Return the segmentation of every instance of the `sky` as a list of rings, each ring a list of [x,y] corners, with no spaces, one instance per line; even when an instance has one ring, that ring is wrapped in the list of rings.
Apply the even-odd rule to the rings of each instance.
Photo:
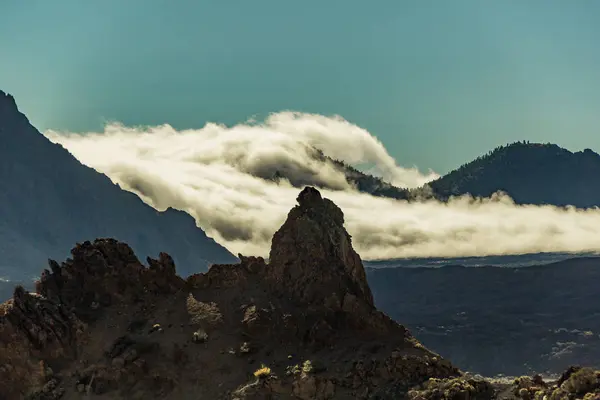
[[[292,2],[269,0],[237,1],[81,0],[0,0],[0,88],[14,95],[19,105],[38,129],[77,132],[102,131],[107,121],[117,121],[128,126],[169,124],[177,129],[200,129],[208,122],[232,124],[286,110],[325,115],[339,115],[376,136],[399,164],[444,173],[499,145],[518,140],[552,142],[573,150],[591,148],[600,152],[600,1],[519,0],[387,1],[337,0]]]

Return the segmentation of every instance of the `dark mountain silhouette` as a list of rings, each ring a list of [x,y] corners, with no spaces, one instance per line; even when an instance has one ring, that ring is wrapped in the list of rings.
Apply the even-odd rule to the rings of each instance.
[[[428,184],[437,198],[444,199],[454,195],[470,194],[477,197],[488,197],[499,190],[509,194],[517,204],[550,204],[560,206],[571,205],[582,208],[600,206],[600,155],[589,149],[573,153],[554,144],[544,144],[524,142],[517,142],[505,146],[501,146],[488,153],[436,180]]]
[[[74,243],[84,240],[108,236],[128,241],[138,254],[147,255],[161,249],[170,253],[177,262],[183,275],[204,270],[212,263],[234,262],[236,258],[197,227],[193,218],[184,212],[170,209],[160,213],[144,203],[134,194],[122,190],[106,176],[80,163],[64,147],[52,143],[31,125],[25,115],[19,111],[13,97],[0,91],[0,277],[13,280],[30,280],[46,262],[48,257],[64,258]]]
[[[554,144],[545,144],[522,142],[517,142],[504,146],[500,146],[486,154],[419,188],[409,189],[397,187],[380,178],[361,171],[342,161],[328,157],[321,151],[315,148],[314,157],[329,163],[346,175],[346,179],[361,192],[383,197],[413,201],[430,198],[446,201],[452,196],[469,194],[475,197],[489,197],[498,192],[504,192],[511,196],[517,204],[549,204],[559,206],[572,205],[581,208],[600,206],[600,155],[589,149],[573,153]],[[307,184],[311,184],[321,187],[328,187],[305,176],[299,179],[290,171],[277,170],[273,175],[274,180],[282,178],[288,179],[294,186],[301,187]]]
[[[357,190],[364,193],[368,193],[374,196],[392,198],[402,200],[406,200],[411,199],[414,195],[411,190],[397,187],[385,181],[381,178],[363,172],[339,160],[331,159],[331,162],[344,172],[348,181],[355,186]]]
[[[411,190],[394,186],[380,178],[361,171],[348,164],[341,160],[334,159],[324,154],[322,150],[315,148],[308,148],[307,150],[315,160],[328,163],[346,176],[347,182],[354,186],[359,192],[366,193],[376,196],[405,200],[415,197]],[[273,172],[269,171],[269,176],[260,176],[275,181],[282,179],[286,179],[295,187],[301,188],[307,185],[313,185],[321,188],[336,189],[329,186],[324,182],[320,182],[318,178],[308,173],[297,166],[290,166],[282,165]]]

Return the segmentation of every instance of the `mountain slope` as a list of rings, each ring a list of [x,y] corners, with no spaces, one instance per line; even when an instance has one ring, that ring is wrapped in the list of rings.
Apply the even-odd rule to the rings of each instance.
[[[331,167],[343,174],[347,182],[353,186],[360,192],[369,194],[380,197],[386,197],[403,200],[407,200],[412,197],[414,197],[410,190],[403,188],[396,187],[380,178],[361,171],[355,168],[341,160],[337,160],[325,155],[323,151],[317,148],[312,147],[304,149],[313,159]],[[285,179],[295,187],[300,188],[309,185],[327,189],[336,190],[336,187],[330,186],[311,173],[307,170],[303,171],[296,165],[282,165],[274,171],[269,171],[269,175],[260,177],[275,181]]]
[[[106,399],[208,399],[212,400],[309,399],[511,400],[596,398],[600,392],[600,372],[590,368],[569,367],[558,380],[546,381],[540,376],[520,377],[511,384],[507,379],[486,379],[461,372],[451,362],[426,348],[406,329],[375,308],[363,265],[343,225],[343,211],[313,188],[305,188],[297,198],[298,202],[273,238],[269,265],[260,257],[242,257],[239,264],[213,265],[207,273],[196,274],[184,280],[177,276],[172,258],[163,252],[143,266],[128,245],[109,238],[79,244],[71,251],[73,257],[60,264],[51,260],[32,294],[17,286],[11,299],[0,306],[0,398],[50,400],[94,397]],[[498,333],[499,324],[490,324]]]
[[[453,195],[460,195],[468,193],[474,196],[488,197],[499,190],[506,192],[519,204],[551,204],[559,206],[572,205],[583,208],[600,206],[600,155],[588,149],[573,153],[554,144],[543,144],[518,142],[504,146],[500,146],[486,155],[466,164],[429,184],[436,196],[444,200]]]
[[[505,146],[501,146],[420,188],[408,189],[396,187],[379,178],[360,171],[341,161],[332,159],[316,149],[315,157],[332,165],[346,176],[347,181],[359,191],[377,196],[414,201],[433,197],[446,202],[450,196],[470,194],[476,197],[488,197],[499,191],[507,192],[518,204],[550,204],[558,206],[572,205],[582,208],[600,206],[600,155],[589,149],[573,153],[554,144],[545,144],[517,142]],[[276,176],[290,179],[286,174],[276,171]],[[312,182],[300,182],[307,185]]]
[[[213,265],[207,273],[193,275],[186,280],[177,277],[173,260],[164,252],[143,267],[127,244],[108,239],[82,243],[72,250],[72,258],[62,263],[50,262],[50,269],[43,272],[34,295],[16,287],[12,299],[0,306],[0,398],[20,398],[27,393],[30,399],[82,398],[82,394],[105,399],[322,399],[404,399],[408,388],[433,378],[453,378],[463,375],[451,363],[425,348],[403,327],[375,308],[360,257],[353,249],[350,237],[345,229],[343,211],[313,188],[305,188],[282,226],[273,237],[269,264],[257,257],[241,257],[241,264]]]
[[[138,254],[146,255],[157,250],[168,251],[179,264],[181,273],[185,275],[205,269],[209,263],[233,262],[236,258],[197,227],[192,217],[180,211],[170,209],[160,213],[142,202],[136,195],[122,190],[107,177],[81,164],[63,147],[52,143],[34,128],[23,114],[19,112],[13,97],[0,91],[0,181],[2,185],[0,192],[0,277],[15,279],[30,279],[46,261],[48,257],[63,258],[76,241],[108,236],[129,242]]]
[[[345,174],[347,181],[353,185],[360,192],[367,193],[379,197],[386,197],[401,200],[407,200],[411,198],[412,194],[409,189],[401,188],[395,186],[385,181],[381,178],[365,173],[339,160],[330,159],[332,163]]]

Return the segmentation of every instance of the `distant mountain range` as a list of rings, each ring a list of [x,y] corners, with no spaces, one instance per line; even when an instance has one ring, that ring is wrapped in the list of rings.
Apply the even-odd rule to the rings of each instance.
[[[435,180],[420,188],[410,189],[396,187],[380,178],[362,172],[338,160],[327,158],[331,163],[346,174],[347,180],[361,192],[383,197],[406,200],[419,200],[425,198],[436,198],[446,202],[450,197],[469,194],[475,197],[489,197],[499,191],[507,193],[518,204],[547,204],[559,206],[571,205],[581,208],[600,206],[600,155],[589,149],[573,153],[554,144],[529,143],[523,141],[501,146]]]
[[[193,218],[184,212],[170,209],[160,213],[144,203],[134,194],[123,190],[104,175],[82,164],[60,145],[53,144],[31,125],[25,115],[20,112],[12,96],[0,91],[0,235],[0,278],[28,281],[47,265],[47,258],[64,258],[75,243],[102,237],[114,237],[127,242],[142,256],[156,256],[157,252],[164,251],[172,254],[182,275],[206,270],[208,264],[234,262],[238,259],[198,228]]]
[[[468,193],[474,196],[487,197],[498,191],[504,191],[512,197],[517,204],[550,204],[560,206],[571,205],[582,208],[600,206],[600,155],[589,149],[573,153],[554,144],[544,144],[524,142],[517,142],[505,146],[501,146],[490,152],[436,180],[428,184],[437,198],[446,199],[450,196]]]

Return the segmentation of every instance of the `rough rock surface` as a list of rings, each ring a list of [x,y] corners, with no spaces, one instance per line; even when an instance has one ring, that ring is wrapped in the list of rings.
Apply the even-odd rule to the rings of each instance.
[[[573,366],[554,382],[546,382],[538,376],[517,378],[513,383],[478,379],[463,374],[447,361],[423,347],[406,329],[375,309],[360,258],[352,248],[350,238],[343,226],[343,214],[334,204],[309,187],[298,196],[299,205],[290,211],[287,221],[274,236],[269,265],[261,257],[240,257],[240,264],[212,266],[208,272],[181,279],[170,256],[164,253],[142,265],[128,245],[109,238],[78,244],[61,265],[51,260],[36,286],[36,295],[17,286],[12,299],[0,306],[0,399],[76,399],[80,398],[127,399],[419,399],[453,400],[476,399],[597,399],[600,395],[600,372]]]
[[[386,399],[405,398],[409,389],[432,378],[452,378],[462,375],[451,363],[423,347],[406,329],[375,309],[360,258],[352,249],[350,237],[343,227],[343,215],[340,209],[312,188],[305,188],[298,198],[299,205],[292,210],[282,228],[275,234],[269,264],[261,258],[240,256],[240,264],[212,266],[208,272],[181,279],[176,274],[173,260],[164,253],[142,265],[127,244],[110,239],[102,239],[77,245],[72,251],[72,257],[61,264],[51,261],[36,286],[37,294],[31,294],[18,287],[12,299],[0,307],[0,398],[75,399],[87,395],[105,398],[146,399],[150,398],[189,399]]]
[[[323,199],[317,189],[308,186],[299,195],[297,199],[298,205],[291,210],[285,223],[274,235],[269,260],[275,266],[269,269],[268,277],[273,280],[276,287],[304,302],[321,302],[326,299],[342,304],[345,296],[349,294],[360,299],[373,308],[373,297],[367,282],[365,271],[360,258],[351,246],[351,237],[344,228],[344,214],[330,199]]]
[[[411,389],[408,393],[408,400],[460,400],[469,399],[482,400],[505,399],[540,400],[600,400],[600,371],[589,368],[576,367],[572,366],[565,371],[559,379],[545,379],[539,375],[517,377],[511,383],[507,378],[489,379],[476,378],[465,375],[459,377],[439,379],[433,378]]]

